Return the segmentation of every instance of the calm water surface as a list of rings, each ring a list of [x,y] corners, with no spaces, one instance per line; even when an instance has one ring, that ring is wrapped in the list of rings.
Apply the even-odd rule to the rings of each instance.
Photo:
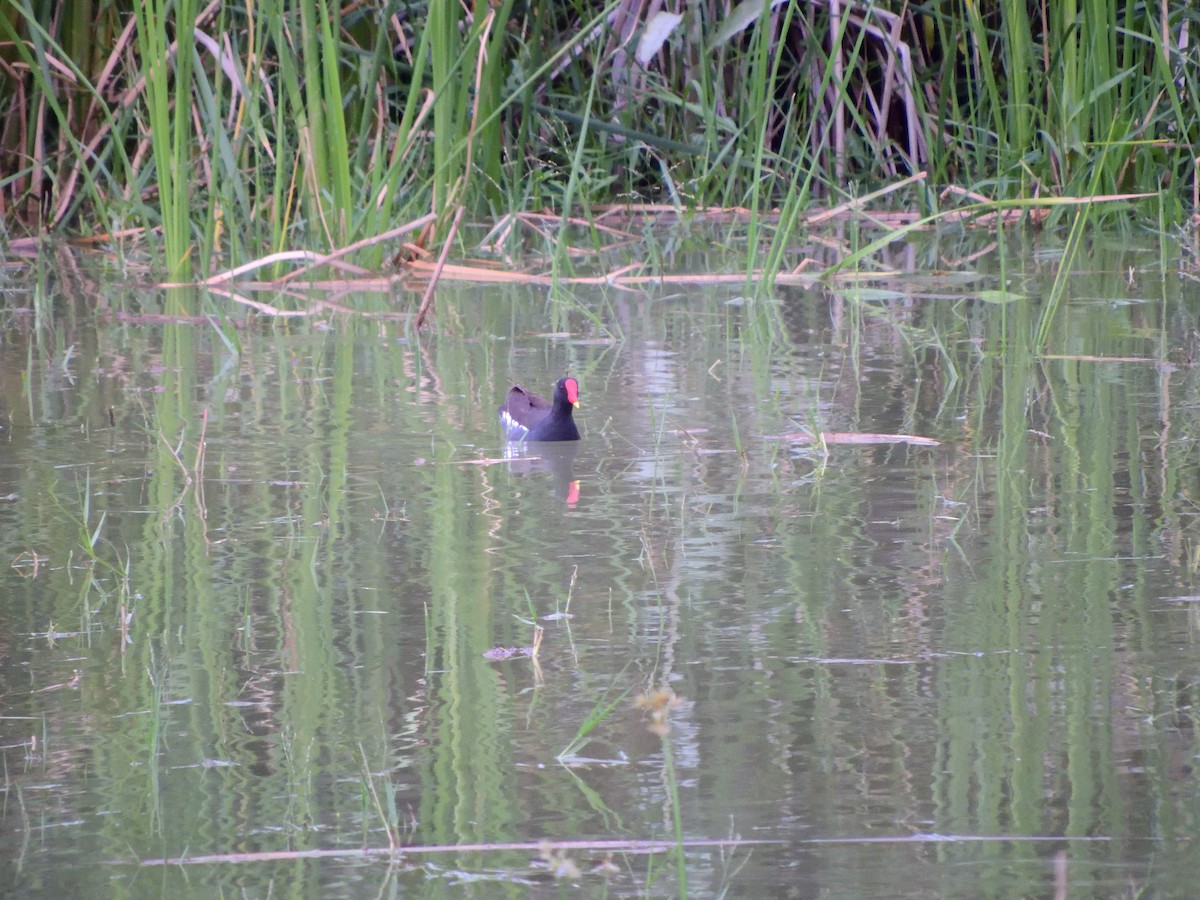
[[[224,300],[56,284],[41,295],[10,287],[0,318],[0,732],[4,766],[0,829],[0,893],[71,896],[524,896],[566,892],[598,896],[1191,897],[1200,881],[1196,720],[1200,685],[1197,286],[1147,251],[1096,247],[1053,320],[1044,354],[1032,345],[1058,260],[1051,244],[1005,260],[1013,296],[997,303],[996,260],[986,254],[946,276],[945,247],[914,258],[918,274],[869,292],[782,288],[758,298],[727,288],[597,290],[549,299],[543,290],[443,286],[434,331],[419,338],[386,313],[412,298],[363,297],[350,313],[224,328],[184,317],[231,309]],[[578,446],[511,451],[502,446],[494,411],[513,380],[543,393],[568,369],[583,389]],[[413,852],[387,860],[388,834]]]

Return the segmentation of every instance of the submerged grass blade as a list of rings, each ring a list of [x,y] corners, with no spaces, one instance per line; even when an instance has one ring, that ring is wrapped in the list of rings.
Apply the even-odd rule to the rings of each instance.
[[[579,750],[586,745],[588,735],[595,730],[632,691],[635,686],[631,685],[611,700],[606,700],[604,696],[598,699],[596,703],[581,723],[574,737],[555,757],[560,761],[565,760],[578,754]],[[628,665],[617,674],[618,679],[623,676],[629,666]]]

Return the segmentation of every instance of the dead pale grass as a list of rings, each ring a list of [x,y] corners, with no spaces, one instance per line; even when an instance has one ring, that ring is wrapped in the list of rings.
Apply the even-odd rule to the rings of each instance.
[[[838,221],[854,216],[862,226],[880,229],[881,234],[935,229],[951,222],[966,228],[991,228],[1020,221],[1041,224],[1054,206],[1126,201],[1147,195],[1135,194],[1085,198],[1053,198],[1003,203],[954,187],[941,192],[943,202],[965,201],[970,205],[924,217],[916,212],[872,209],[883,197],[924,180],[927,174],[919,173],[832,208],[813,211],[787,226],[824,251],[824,261],[807,256],[789,270],[769,272],[765,270],[677,274],[649,271],[644,263],[630,263],[594,275],[557,275],[547,259],[478,259],[450,262],[447,257],[463,211],[457,210],[450,235],[436,256],[427,250],[438,217],[432,213],[325,254],[298,249],[272,253],[191,284],[157,283],[157,287],[193,287],[230,299],[260,317],[301,317],[340,314],[402,320],[414,316],[417,328],[425,323],[439,282],[540,286],[595,286],[634,291],[650,285],[699,286],[756,284],[767,280],[784,287],[843,286],[901,278],[905,272],[851,267],[838,272],[839,263],[852,255],[852,248],[837,234],[827,230]],[[686,221],[725,224],[750,221],[751,211],[739,207],[684,209],[669,205],[644,204],[600,207],[589,220],[540,212],[514,213],[503,217],[478,244],[482,250],[499,254],[511,242],[525,246],[527,238],[556,245],[573,260],[595,259],[636,246],[648,225]],[[398,289],[419,290],[423,296],[418,310],[363,313],[340,301],[348,295],[368,293],[390,294]],[[346,256],[379,244],[395,244],[391,273],[380,273],[349,263]],[[76,246],[128,240],[141,232],[129,231],[71,242]],[[8,249],[23,257],[38,252],[41,240],[13,240]],[[258,293],[295,298],[298,307],[290,310],[249,295]],[[291,265],[286,273],[262,280],[251,274]],[[779,225],[779,212],[759,214],[759,222]],[[575,233],[586,236],[587,246],[565,245]]]

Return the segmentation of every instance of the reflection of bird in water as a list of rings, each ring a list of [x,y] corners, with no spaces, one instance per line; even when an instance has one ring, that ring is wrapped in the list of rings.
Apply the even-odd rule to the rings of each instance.
[[[579,445],[573,442],[565,443],[541,443],[533,447],[525,448],[525,455],[515,456],[512,451],[518,451],[523,448],[509,448],[508,452],[510,456],[508,464],[511,473],[519,475],[527,475],[535,473],[548,472],[552,475],[555,495],[564,500],[569,507],[574,507],[579,499],[579,482],[573,479],[573,465]]]

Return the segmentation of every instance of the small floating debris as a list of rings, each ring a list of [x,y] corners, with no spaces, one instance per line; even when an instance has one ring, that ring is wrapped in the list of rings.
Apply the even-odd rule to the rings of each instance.
[[[820,432],[819,436],[807,431],[795,431],[767,437],[771,439],[803,444],[819,443],[823,444],[870,445],[904,443],[921,446],[940,446],[940,441],[920,436],[900,434]]]
[[[534,648],[530,647],[513,647],[505,648],[500,647],[490,649],[482,654],[484,658],[490,661],[502,661],[517,657],[532,657],[534,654]]]

